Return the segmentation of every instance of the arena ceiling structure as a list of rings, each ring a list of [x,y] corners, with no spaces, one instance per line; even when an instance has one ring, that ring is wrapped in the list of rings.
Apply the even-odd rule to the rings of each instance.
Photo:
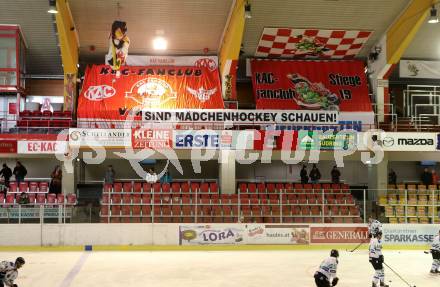
[[[159,33],[168,39],[168,49],[164,53],[172,55],[182,55],[219,54],[236,2],[241,0],[101,0],[70,0],[69,4],[75,32],[78,42],[80,64],[104,62],[104,57],[108,49],[108,37],[112,22],[117,19],[127,22],[129,36],[131,40],[130,54],[158,54],[151,47],[152,38]],[[244,31],[241,43],[241,57],[268,56],[257,52],[264,29],[276,28],[366,31],[370,32],[362,46],[356,53],[355,58],[367,59],[371,49],[413,1],[409,0],[313,0],[249,0],[251,18],[245,20]],[[28,45],[27,65],[29,74],[36,75],[63,75],[62,60],[60,56],[60,44],[55,23],[55,17],[47,13],[49,0],[15,0],[13,6],[10,1],[0,1],[0,14],[1,24],[15,24],[20,25]],[[440,59],[440,52],[438,42],[432,40],[440,37],[440,30],[434,25],[423,23],[402,57],[425,59]],[[420,6],[420,14],[428,9]]]

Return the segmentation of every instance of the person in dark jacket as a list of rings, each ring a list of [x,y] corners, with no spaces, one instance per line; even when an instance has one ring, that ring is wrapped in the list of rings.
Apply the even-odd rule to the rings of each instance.
[[[51,174],[51,180],[49,190],[50,193],[59,194],[61,194],[62,188],[62,171],[60,166],[58,165],[57,165]]]
[[[391,169],[388,175],[388,182],[391,186],[392,185],[396,186],[397,182],[397,175],[393,169]]]
[[[0,171],[0,177],[1,175],[4,179],[4,183],[7,188],[9,188],[10,179],[12,176],[12,170],[8,167],[6,163],[5,164],[4,162],[3,167]]]
[[[432,174],[433,173],[429,172],[428,168],[425,168],[423,174],[422,172],[421,179],[422,183],[426,185],[426,187],[427,187],[432,184]]]
[[[340,183],[340,179],[341,173],[338,169],[337,166],[334,166],[331,172],[332,183],[338,184]]]
[[[303,184],[307,184],[308,183],[308,179],[309,179],[307,174],[307,170],[305,165],[304,164],[300,172],[301,183]]]
[[[320,177],[321,179],[321,174],[319,170],[316,165],[317,164],[313,164],[312,170],[310,172],[309,176],[313,184],[319,183]]]
[[[27,169],[22,165],[20,161],[17,161],[16,165],[13,171],[15,178],[18,186],[21,183],[19,182],[23,182],[25,177],[27,174]]]

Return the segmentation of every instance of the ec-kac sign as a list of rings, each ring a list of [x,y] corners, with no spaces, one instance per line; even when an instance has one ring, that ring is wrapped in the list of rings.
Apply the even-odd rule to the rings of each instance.
[[[64,154],[67,150],[67,141],[18,141],[18,146],[17,153],[22,154]]]

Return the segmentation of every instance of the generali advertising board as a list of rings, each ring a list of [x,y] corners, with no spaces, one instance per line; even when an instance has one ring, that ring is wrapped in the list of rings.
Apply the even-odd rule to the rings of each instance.
[[[368,233],[368,226],[328,226],[330,227],[322,226],[310,226],[311,239],[311,243],[354,243],[369,242]]]

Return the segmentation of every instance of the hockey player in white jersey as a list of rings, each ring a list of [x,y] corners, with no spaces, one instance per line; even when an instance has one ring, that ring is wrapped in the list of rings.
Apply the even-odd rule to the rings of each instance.
[[[382,227],[382,223],[379,221],[372,218],[370,218],[369,221],[368,230],[369,234],[369,238],[370,238],[376,237],[376,234],[379,232],[383,233]]]
[[[325,287],[336,286],[339,280],[336,276],[338,261],[339,254],[338,250],[333,249],[330,253],[330,257],[324,260],[320,265],[318,271],[316,271],[314,275],[315,281],[317,287]]]
[[[430,273],[437,274],[435,273],[440,273],[439,269],[440,267],[440,232],[439,230],[439,234],[436,236],[431,244],[431,252],[433,259],[432,267],[431,268]]]
[[[375,233],[373,238],[370,240],[369,251],[369,260],[373,267],[375,271],[372,282],[372,287],[389,287],[385,283],[385,277],[383,265],[384,261],[384,257],[382,253],[382,232],[380,231]]]
[[[14,284],[14,280],[16,279],[18,275],[18,271],[17,270],[22,267],[25,263],[25,261],[22,257],[18,257],[15,261],[16,262],[12,262],[4,261],[0,262],[0,287],[18,287],[17,284]]]

